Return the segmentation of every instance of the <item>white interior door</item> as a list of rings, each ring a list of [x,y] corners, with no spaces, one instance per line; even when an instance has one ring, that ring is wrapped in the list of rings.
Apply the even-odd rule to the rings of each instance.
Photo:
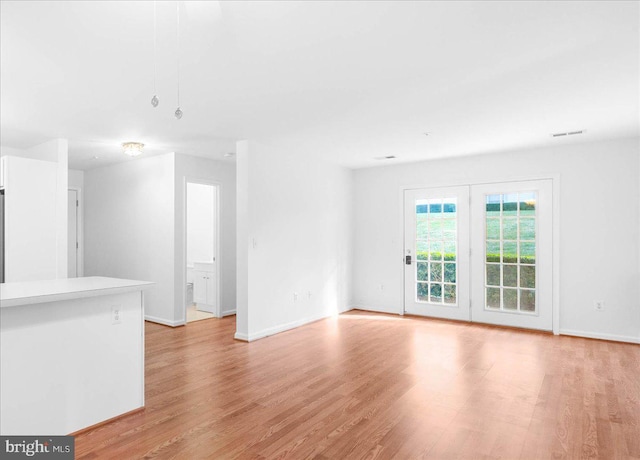
[[[470,320],[469,297],[469,187],[458,187],[434,188],[405,191],[405,313],[451,319]]]
[[[552,330],[552,180],[547,180],[529,181],[476,185],[471,187],[471,238],[472,256],[471,275],[472,321],[533,329]]]
[[[68,278],[74,278],[78,276],[77,272],[78,248],[77,215],[78,203],[77,190],[68,190],[68,223],[67,227],[68,231],[68,243],[67,247],[68,253]]]

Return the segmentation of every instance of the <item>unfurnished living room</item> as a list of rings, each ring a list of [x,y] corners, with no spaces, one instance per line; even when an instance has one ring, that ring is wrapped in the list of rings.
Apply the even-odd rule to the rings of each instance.
[[[640,1],[22,1],[0,0],[0,458],[321,459],[640,459]]]

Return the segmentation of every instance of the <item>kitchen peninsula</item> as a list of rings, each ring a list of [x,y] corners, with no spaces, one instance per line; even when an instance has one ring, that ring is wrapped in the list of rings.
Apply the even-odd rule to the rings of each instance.
[[[3,283],[0,288],[0,435],[60,435],[69,434],[144,406],[144,291],[155,283],[100,277],[88,277],[53,280]]]

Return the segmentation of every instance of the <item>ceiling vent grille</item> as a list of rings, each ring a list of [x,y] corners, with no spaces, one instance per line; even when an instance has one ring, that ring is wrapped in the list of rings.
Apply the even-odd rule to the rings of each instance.
[[[579,131],[566,132],[556,133],[551,134],[552,137],[559,137],[575,135],[582,134],[586,131],[583,130],[579,130]]]
[[[389,160],[394,159],[397,157],[393,155],[389,155],[387,156],[376,157],[373,159],[378,160]]]

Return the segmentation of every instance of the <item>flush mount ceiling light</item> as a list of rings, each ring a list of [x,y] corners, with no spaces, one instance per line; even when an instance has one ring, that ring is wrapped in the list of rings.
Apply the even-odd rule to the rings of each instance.
[[[389,156],[374,157],[375,160],[389,160],[396,159],[397,157],[393,155],[387,155]]]
[[[124,142],[126,143],[122,143],[122,146],[125,154],[126,154],[133,157],[140,155],[144,146],[144,144],[137,142]]]

